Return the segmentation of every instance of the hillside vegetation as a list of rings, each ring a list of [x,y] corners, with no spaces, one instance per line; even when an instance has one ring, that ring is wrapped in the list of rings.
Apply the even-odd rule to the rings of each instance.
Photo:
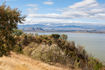
[[[69,67],[74,69],[77,68],[81,68],[83,70],[99,70],[103,67],[102,63],[93,57],[89,56],[83,48],[84,47],[78,46],[76,46],[74,42],[70,41],[67,41],[67,36],[65,35],[54,34],[50,35],[42,35],[34,34],[36,35],[30,34],[24,34],[23,32],[23,34],[19,36],[15,36],[15,37],[17,40],[17,47],[14,48],[16,49],[12,50],[19,53],[21,53],[34,59],[35,59],[45,62],[49,64],[54,65],[57,63],[61,64],[61,65]]]
[[[75,70],[81,68],[79,69],[86,70],[99,70],[103,67],[102,63],[95,58],[89,56],[83,48],[84,47],[79,46],[79,47],[74,44],[76,43],[69,41],[67,41],[67,36],[63,34],[63,35],[56,34],[48,35],[42,35],[34,34],[36,35],[30,34],[26,34],[22,32],[23,31],[17,29],[17,24],[22,22],[24,19],[24,18],[21,14],[21,12],[17,9],[12,9],[4,4],[0,6],[0,56],[3,58],[0,58],[0,66],[1,70],[34,70],[34,68],[41,70],[45,68],[45,70],[58,70],[60,69],[53,69],[51,66],[51,69],[43,66],[45,65],[43,63],[41,66],[36,63],[37,64],[33,64],[34,60],[32,63],[32,61],[24,60],[28,58],[26,58],[21,56],[18,56],[15,58],[11,56],[10,57],[10,52],[12,51],[19,54],[25,55],[33,59],[38,60],[42,62],[44,62],[48,64],[53,65],[63,66],[68,68],[71,69],[71,68]],[[9,56],[7,57],[2,57],[4,56]],[[29,69],[27,68],[28,66],[29,68]],[[23,66],[22,64],[23,62]],[[24,64],[25,62],[25,66]],[[64,68],[63,70],[65,70]]]

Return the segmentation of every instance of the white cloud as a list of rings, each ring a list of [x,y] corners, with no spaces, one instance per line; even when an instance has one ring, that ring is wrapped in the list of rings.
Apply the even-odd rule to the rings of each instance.
[[[38,5],[36,4],[27,4],[26,6],[30,7],[26,9],[28,10],[25,11],[28,11],[30,15],[30,13],[36,13],[38,9]]]
[[[51,1],[46,1],[42,4],[51,5],[53,5],[55,3]]]
[[[89,6],[90,5],[96,3],[96,1],[94,0],[84,0],[81,2],[75,3],[75,4],[69,7],[70,8],[74,9],[83,7],[87,5]]]
[[[105,8],[103,7],[99,4],[98,3],[96,0],[83,0],[83,1],[76,3],[73,5],[69,6],[61,11],[62,12],[58,14],[56,13],[41,14],[37,14],[36,12],[29,13],[28,16],[28,23],[30,20],[30,24],[37,23],[83,23],[79,21],[72,21],[72,19],[82,19],[86,18],[84,19],[97,20],[101,20],[105,19]],[[51,5],[54,3],[49,1],[48,2],[44,2],[44,4]],[[37,8],[35,9],[38,10],[37,7],[35,7],[32,9],[29,10],[32,11],[33,11],[33,9]],[[31,6],[35,6],[33,5],[28,5]],[[96,23],[97,22],[93,22],[91,23]],[[88,22],[90,23],[92,22]]]
[[[101,18],[105,19],[105,17],[103,17],[97,14],[100,14],[98,13],[105,14],[105,10],[104,12],[105,9],[105,8],[104,8],[100,5],[98,4],[96,0],[83,0],[83,1],[73,4],[75,5],[70,6],[65,10],[61,13],[64,15],[72,16],[74,18],[88,18],[92,19],[90,18],[95,19],[101,19],[99,18],[103,19]],[[98,17],[95,17],[96,16]]]
[[[31,14],[27,15],[30,17],[43,18],[59,18],[64,17],[62,15],[54,13],[46,14],[39,14],[35,13],[37,14],[33,13],[35,14]]]
[[[26,11],[30,12],[28,13],[33,13],[37,12],[38,8],[36,7],[34,8],[28,8]]]
[[[25,20],[28,20],[24,23],[28,24],[32,24],[45,23],[45,24],[54,23],[52,24],[56,23],[59,24],[57,23],[61,24],[65,24],[66,22],[66,24],[75,23],[83,23],[79,21],[73,21],[69,19],[60,19],[52,18],[54,19],[50,18],[39,18],[41,19],[37,18],[28,18]]]
[[[39,5],[35,4],[28,4],[25,6],[33,7],[37,7]]]
[[[90,25],[88,24],[93,25],[98,25],[99,23],[96,22],[92,22],[88,21],[87,22],[74,20],[70,19],[63,19],[49,18],[39,18],[41,19],[37,18],[31,18],[29,17],[25,19],[28,20],[23,23],[28,24],[39,24],[52,25],[57,25],[55,26],[60,25],[68,25],[72,24],[81,25],[87,24]],[[101,24],[99,25],[105,25],[104,23],[100,23]],[[105,14],[104,13],[104,15],[105,15]]]

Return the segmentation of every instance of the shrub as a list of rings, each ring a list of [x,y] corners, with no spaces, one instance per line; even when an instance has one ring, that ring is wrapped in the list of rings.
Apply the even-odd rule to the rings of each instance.
[[[52,34],[51,37],[55,39],[59,39],[60,35],[58,34]]]
[[[13,35],[19,36],[23,34],[23,31],[22,30],[14,29]]]
[[[28,55],[28,56],[31,56],[32,58],[41,60],[48,63],[54,62],[53,63],[62,63],[62,64],[65,64],[66,63],[66,60],[64,59],[64,52],[58,47],[55,45],[48,46],[48,45],[37,45],[37,48],[36,45],[32,43],[30,45],[28,45],[29,46],[24,49],[24,54]],[[33,44],[33,45],[32,44]],[[30,46],[30,47],[29,47]],[[29,49],[30,48],[30,49]],[[66,57],[65,58],[66,58]]]
[[[90,59],[90,55],[89,57],[88,55],[84,49],[84,48],[80,46],[76,46],[74,42],[72,41],[68,41],[64,39],[59,38],[55,36],[49,35],[36,35],[38,36],[31,35],[27,35],[27,39],[29,42],[23,49],[23,53],[28,56],[32,57],[33,59],[37,59],[45,62],[50,64],[55,63],[53,64],[58,63],[63,64],[63,65],[71,67],[72,66],[73,68],[78,67],[83,69],[81,70],[98,70],[102,67],[102,63],[98,61],[95,59]]]
[[[59,37],[62,38],[60,39],[67,40],[68,36],[67,38],[67,35],[63,34]]]
[[[91,69],[96,70],[100,70],[103,66],[101,62],[100,62],[96,59],[92,57],[89,57],[88,65]]]

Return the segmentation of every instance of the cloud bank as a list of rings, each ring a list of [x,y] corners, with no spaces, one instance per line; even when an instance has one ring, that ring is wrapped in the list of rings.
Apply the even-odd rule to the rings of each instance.
[[[73,23],[84,23],[86,22],[76,21],[71,20],[74,19],[86,19],[97,20],[101,20],[105,19],[105,8],[100,5],[96,0],[83,0],[80,2],[78,2],[65,8],[66,9],[61,9],[63,10],[59,13],[61,14],[55,13],[41,14],[36,13],[35,11],[39,10],[38,9],[38,7],[34,5],[30,4],[28,6],[34,7],[30,9],[27,11],[31,11],[32,12],[28,13],[28,17],[25,19],[29,20],[24,23],[30,24],[45,23],[68,23],[66,24]],[[48,2],[44,2],[44,4],[51,5],[54,3],[49,1]],[[94,23],[98,24],[97,22],[92,22],[93,23]],[[91,22],[88,22],[88,21],[85,23],[91,23]],[[100,22],[99,25],[100,24],[101,24]]]
[[[53,5],[55,3],[51,1],[46,1],[42,3],[48,5]]]

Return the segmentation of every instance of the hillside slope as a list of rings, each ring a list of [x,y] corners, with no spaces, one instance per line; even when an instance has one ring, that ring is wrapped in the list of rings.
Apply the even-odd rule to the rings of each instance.
[[[13,54],[9,57],[5,57],[5,56],[0,58],[0,70],[73,70],[71,69],[67,69],[54,66],[49,65],[44,63],[40,61],[34,60],[25,56],[21,55],[16,55],[15,53],[11,53]]]

